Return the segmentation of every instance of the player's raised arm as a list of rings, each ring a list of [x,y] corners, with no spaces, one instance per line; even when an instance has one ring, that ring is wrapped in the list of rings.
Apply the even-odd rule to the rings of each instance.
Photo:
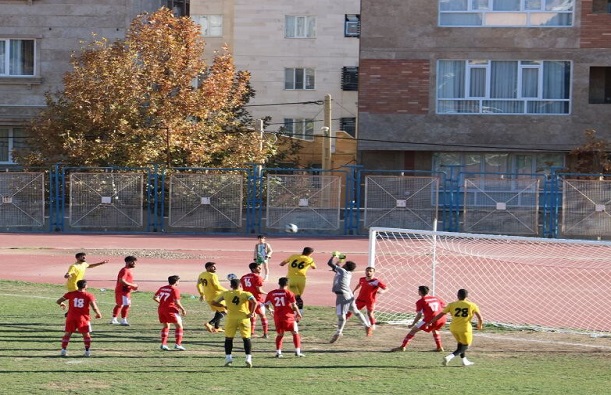
[[[333,271],[337,271],[336,270],[339,265],[338,266],[338,261],[336,261],[337,256],[334,254],[333,254],[327,263],[331,268]]]
[[[109,260],[105,260],[97,263],[89,264],[89,268],[93,268],[97,266],[99,266],[105,264],[109,262]]]

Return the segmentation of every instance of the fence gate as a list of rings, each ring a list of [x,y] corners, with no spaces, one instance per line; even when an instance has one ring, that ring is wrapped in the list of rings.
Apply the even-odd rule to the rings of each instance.
[[[70,186],[69,219],[70,226],[77,228],[139,228],[143,227],[144,193],[144,175],[140,173],[119,173],[115,172],[93,173],[82,173],[76,172],[70,174],[69,188]]]
[[[611,181],[605,180],[586,180],[564,179],[563,182],[562,216],[561,231],[562,235],[571,236],[586,236],[607,237],[611,236]]]
[[[175,228],[242,228],[242,206],[244,185],[244,174],[204,173],[179,173],[170,176],[169,199],[169,226]]]
[[[432,230],[437,216],[439,185],[439,177],[398,176],[381,176],[369,176],[365,178],[364,224],[365,228],[374,227],[387,227]]]
[[[3,228],[20,227],[43,228],[45,221],[45,180],[44,173],[16,172],[5,172],[0,174],[0,224]]]
[[[283,229],[287,224],[292,223],[305,230],[338,230],[340,226],[340,214],[341,176],[311,174],[293,175],[267,175],[267,228],[274,229]]]
[[[502,179],[478,178],[465,178],[464,185],[464,219],[463,226],[464,232],[477,233],[519,235],[538,235],[539,204],[538,200],[539,192],[539,179]]]

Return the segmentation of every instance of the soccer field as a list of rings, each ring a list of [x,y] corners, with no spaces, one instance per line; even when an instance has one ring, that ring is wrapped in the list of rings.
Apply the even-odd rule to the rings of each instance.
[[[223,335],[206,333],[202,324],[212,316],[208,306],[199,302],[188,286],[183,291],[183,302],[186,308],[184,345],[188,351],[160,352],[156,307],[150,292],[135,292],[129,327],[109,326],[109,314],[114,302],[112,291],[91,287],[90,291],[95,294],[104,317],[93,322],[92,358],[84,358],[82,340],[79,334],[73,335],[66,358],[59,357],[60,342],[63,331],[64,315],[54,301],[64,293],[63,286],[0,280],[0,304],[2,308],[2,324],[0,328],[0,385],[3,393],[22,394],[76,393],[97,394],[203,393],[272,394],[366,394],[381,393],[402,394],[415,392],[466,394],[557,394],[575,391],[585,394],[607,394],[611,361],[611,339],[607,337],[594,338],[584,335],[501,330],[491,327],[476,333],[469,357],[476,365],[463,368],[456,359],[447,367],[440,366],[443,354],[435,352],[433,340],[429,334],[419,333],[404,353],[389,353],[389,349],[398,345],[407,331],[403,326],[379,325],[372,338],[367,338],[355,319],[349,320],[344,337],[334,344],[327,343],[334,331],[335,317],[332,307],[308,307],[301,325],[303,358],[293,357],[290,335],[285,337],[283,359],[274,358],[274,338],[261,339],[260,327],[253,341],[253,369],[245,368],[240,338],[235,340],[234,367],[224,368]],[[447,330],[441,335],[447,352],[454,349],[454,342]],[[405,310],[412,310],[412,296]]]

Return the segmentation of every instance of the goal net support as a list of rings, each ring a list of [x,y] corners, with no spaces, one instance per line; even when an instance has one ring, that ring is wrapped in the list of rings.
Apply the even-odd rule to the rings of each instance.
[[[427,285],[433,293],[448,302],[456,300],[457,289],[464,288],[469,291],[469,299],[477,304],[486,322],[510,326],[592,333],[611,333],[611,242],[548,239],[385,228],[371,228],[369,236],[369,265],[376,268],[376,276],[388,285],[388,291],[377,298],[376,317],[379,322],[409,323],[414,317],[419,285]]]

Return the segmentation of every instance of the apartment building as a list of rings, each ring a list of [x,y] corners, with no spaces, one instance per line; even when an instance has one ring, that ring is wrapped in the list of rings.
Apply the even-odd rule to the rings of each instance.
[[[191,0],[191,17],[201,25],[206,44],[207,60],[211,59],[215,51],[227,44],[233,55],[237,69],[250,71],[252,85],[256,92],[256,96],[248,108],[254,118],[272,117],[266,131],[273,132],[282,131],[296,138],[313,141],[315,135],[320,135],[323,127],[330,127],[332,136],[339,130],[347,131],[352,136],[356,136],[356,127],[360,22],[360,0],[352,0],[291,2],[275,0],[250,1],[246,0]],[[331,111],[325,115],[323,103],[326,95],[331,95]]]
[[[11,150],[23,144],[23,126],[45,106],[45,92],[53,92],[62,88],[62,79],[65,73],[71,69],[69,61],[72,52],[81,48],[81,42],[90,42],[93,38],[92,34],[112,40],[123,38],[133,18],[143,12],[152,12],[163,6],[171,7],[177,15],[188,15],[189,0],[81,0],[77,1],[61,0],[0,0],[0,164],[10,165],[14,163],[11,157]]]
[[[359,77],[358,148],[359,160],[366,168],[436,170],[453,166],[469,172],[542,173],[555,166],[565,166],[567,152],[584,142],[585,129],[595,129],[599,137],[611,139],[611,0],[390,0],[386,1],[362,0]]]

